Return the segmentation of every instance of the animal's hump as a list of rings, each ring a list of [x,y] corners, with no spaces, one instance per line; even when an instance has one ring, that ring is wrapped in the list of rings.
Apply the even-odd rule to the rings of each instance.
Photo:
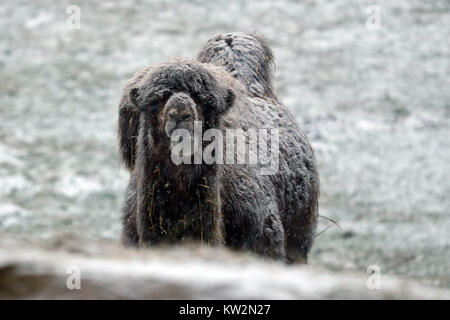
[[[272,86],[272,77],[274,66],[274,59],[272,51],[266,41],[256,34],[248,33],[237,33],[219,34],[210,39],[200,51],[197,58],[200,62],[213,64],[222,66],[236,78],[240,80],[246,87],[249,92],[255,95],[276,98]]]

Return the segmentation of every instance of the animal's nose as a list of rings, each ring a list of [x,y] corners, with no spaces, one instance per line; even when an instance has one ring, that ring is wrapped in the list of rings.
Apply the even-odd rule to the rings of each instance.
[[[176,123],[189,120],[191,118],[191,114],[188,112],[187,112],[180,110],[170,110],[168,114],[169,119],[176,122]]]
[[[185,110],[177,108],[173,108],[167,112],[167,120],[165,130],[167,135],[170,137],[173,132],[177,129],[189,129],[191,125],[190,124],[193,119],[192,113],[188,111],[190,110]]]

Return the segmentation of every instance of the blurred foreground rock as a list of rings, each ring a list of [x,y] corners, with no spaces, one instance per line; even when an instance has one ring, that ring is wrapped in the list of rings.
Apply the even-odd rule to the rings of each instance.
[[[366,285],[367,274],[333,273],[306,266],[287,266],[242,254],[237,254],[224,249],[215,249],[195,246],[173,247],[164,247],[147,250],[130,250],[111,244],[71,238],[54,241],[50,244],[42,245],[30,244],[10,239],[0,239],[0,299],[7,299],[450,299],[449,291],[427,287],[412,281],[390,277],[382,277],[380,290],[369,290]],[[68,290],[66,282],[73,283],[71,276],[78,267],[81,272],[81,289]]]

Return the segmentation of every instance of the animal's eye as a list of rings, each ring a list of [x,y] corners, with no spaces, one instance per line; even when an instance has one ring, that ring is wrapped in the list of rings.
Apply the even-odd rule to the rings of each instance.
[[[159,104],[160,100],[155,98],[156,99],[152,99],[149,103],[149,106],[152,107],[157,107]]]
[[[171,92],[167,90],[163,90],[159,91],[150,93],[147,97],[146,102],[143,106],[143,110],[144,109],[151,112],[151,113],[156,114],[158,113],[162,104],[165,103],[170,96]]]
[[[160,101],[158,98],[153,98],[155,99],[150,100],[149,104],[149,108],[152,113],[156,114],[158,112]]]
[[[170,92],[171,91],[165,90],[154,94],[151,99],[150,102],[150,106],[158,105],[161,103],[166,101],[170,96]]]
[[[171,95],[171,91],[167,90],[164,90],[158,94],[159,99],[162,101],[164,101],[168,99]]]

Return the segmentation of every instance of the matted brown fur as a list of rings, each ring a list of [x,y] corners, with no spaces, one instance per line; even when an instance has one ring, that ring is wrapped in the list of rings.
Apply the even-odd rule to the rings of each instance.
[[[290,112],[279,103],[271,85],[273,56],[267,44],[259,37],[249,34],[236,33],[213,37],[199,55],[200,62],[193,60],[176,60],[153,66],[135,74],[125,87],[119,110],[119,143],[122,159],[131,172],[129,185],[123,210],[123,240],[124,244],[146,246],[164,242],[178,242],[188,239],[216,245],[224,245],[237,249],[251,250],[262,255],[284,260],[288,262],[305,261],[313,240],[318,210],[319,181],[313,150]],[[162,122],[168,121],[162,113],[170,96],[179,92],[187,93],[195,103],[195,110],[203,120],[203,133],[209,128],[216,128],[223,131],[228,128],[240,128],[246,131],[251,128],[279,129],[279,170],[272,175],[261,175],[259,167],[254,165],[228,164],[188,164],[176,165],[171,161],[167,135],[163,131]],[[226,52],[226,59],[221,59],[213,53]]]

